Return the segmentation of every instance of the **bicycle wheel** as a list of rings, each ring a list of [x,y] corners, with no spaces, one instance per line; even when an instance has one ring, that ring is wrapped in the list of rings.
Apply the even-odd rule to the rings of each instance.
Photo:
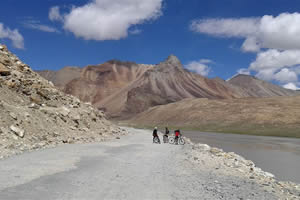
[[[178,144],[183,145],[185,144],[185,140],[183,138],[179,138],[178,140]]]
[[[170,144],[174,144],[175,140],[175,138],[173,137],[169,137],[169,142]]]
[[[166,143],[168,142],[168,137],[167,136],[163,136],[163,142]]]
[[[156,137],[153,139],[153,143],[160,143],[160,142],[158,137]]]

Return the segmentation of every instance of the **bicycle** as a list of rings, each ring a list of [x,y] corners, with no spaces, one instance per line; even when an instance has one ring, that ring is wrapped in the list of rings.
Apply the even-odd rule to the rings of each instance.
[[[153,138],[153,143],[160,144],[160,140],[158,136]]]
[[[164,143],[168,143],[170,141],[168,139],[168,135],[165,134],[163,137],[163,141]]]
[[[184,145],[185,143],[185,141],[181,134],[178,136],[178,139],[175,138],[175,134],[174,136],[170,136],[169,139],[169,144],[175,144]]]

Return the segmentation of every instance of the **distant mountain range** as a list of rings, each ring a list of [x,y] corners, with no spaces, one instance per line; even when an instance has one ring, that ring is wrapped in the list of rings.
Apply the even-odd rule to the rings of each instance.
[[[131,62],[123,62],[116,60],[109,61],[100,65],[91,65],[83,68],[73,67],[66,67],[58,71],[37,71],[40,75],[54,83],[59,88],[67,93],[79,97],[82,101],[90,102],[98,108],[104,110],[110,118],[127,119],[154,106],[167,104],[179,101],[188,98],[227,99],[233,99],[249,97],[264,97],[287,96],[294,96],[299,94],[299,92],[286,89],[258,79],[252,76],[244,75],[238,75],[227,81],[218,78],[210,79],[188,71],[184,69],[177,57],[171,55],[164,61],[156,65],[150,65],[138,64]]]
[[[246,75],[240,74],[235,76],[229,80],[227,82],[240,88],[246,92],[250,97],[263,97],[284,96],[294,96],[295,94],[299,94],[299,93],[292,90],[286,89],[281,87],[256,78],[257,77]]]

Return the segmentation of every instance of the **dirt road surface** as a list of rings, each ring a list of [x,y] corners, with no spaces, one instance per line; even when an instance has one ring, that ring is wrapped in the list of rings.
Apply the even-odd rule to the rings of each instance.
[[[132,129],[128,128],[130,135],[108,142],[89,144],[64,145],[56,148],[27,153],[0,161],[0,200],[48,200],[61,199],[66,200],[70,199],[74,200],[125,199],[205,199],[277,199],[274,195],[263,189],[252,180],[236,176],[221,176],[215,173],[215,169],[204,169],[204,166],[196,165],[187,158],[187,153],[190,149],[189,145],[152,144],[152,135],[151,131]]]

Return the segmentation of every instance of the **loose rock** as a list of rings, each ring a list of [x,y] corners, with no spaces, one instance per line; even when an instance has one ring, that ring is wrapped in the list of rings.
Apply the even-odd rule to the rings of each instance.
[[[25,133],[25,131],[24,130],[17,127],[13,125],[11,125],[10,128],[11,132],[12,130],[13,132],[14,133],[18,136],[22,138],[24,137]]]

